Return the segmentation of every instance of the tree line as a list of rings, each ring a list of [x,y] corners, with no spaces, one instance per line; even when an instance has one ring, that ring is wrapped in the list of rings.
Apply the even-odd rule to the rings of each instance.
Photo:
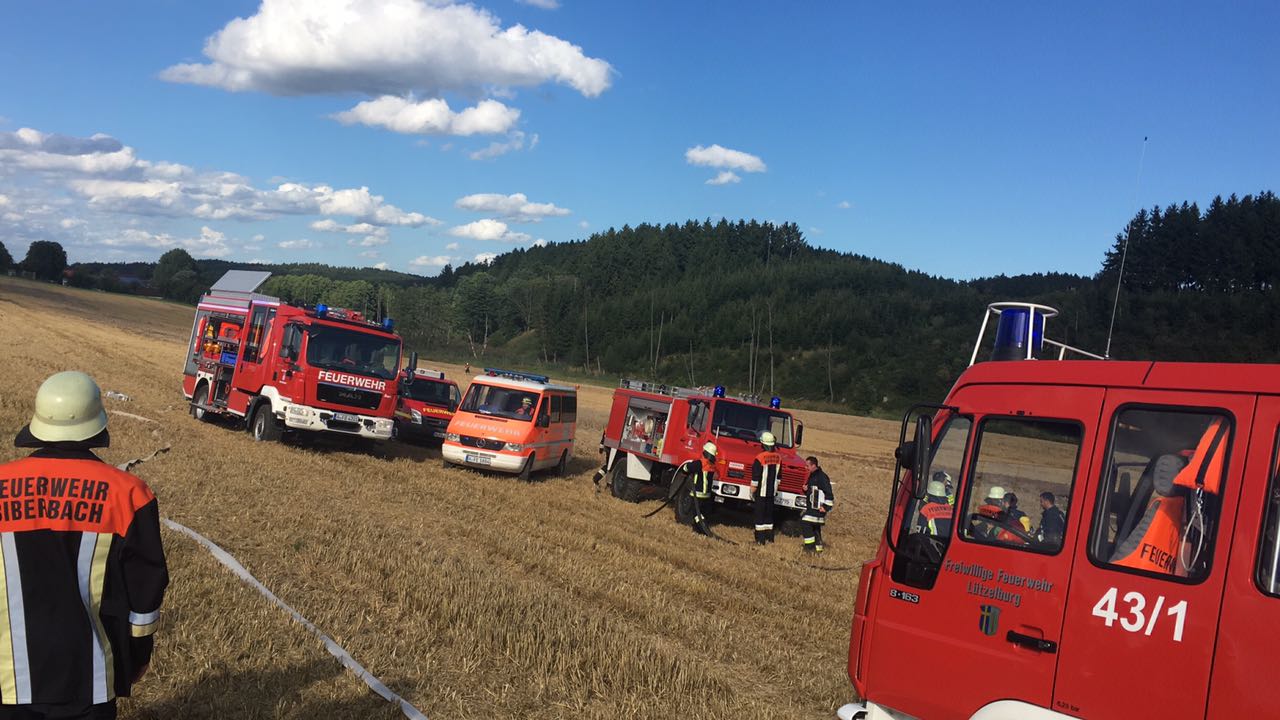
[[[1062,311],[1047,330],[1051,338],[1100,353],[1105,346],[1121,259],[1125,266],[1111,347],[1115,358],[1280,362],[1280,348],[1268,340],[1280,330],[1280,302],[1275,287],[1280,268],[1280,201],[1269,191],[1255,196],[1216,198],[1205,211],[1186,203],[1140,211],[1117,235],[1094,277],[1051,273],[958,281],[929,275],[866,256],[811,246],[794,223],[703,221],[611,229],[582,240],[510,251],[487,263],[447,267],[435,278],[324,266],[257,266],[193,259],[182,250],[170,250],[153,266],[76,265],[74,272],[143,276],[150,291],[190,303],[228,268],[268,269],[275,273],[263,291],[294,303],[324,303],[358,310],[373,318],[392,316],[409,347],[428,357],[611,376],[638,376],[676,384],[724,384],[730,388],[861,413],[898,411],[916,401],[941,399],[968,360],[987,303],[1013,299],[1046,303]]]

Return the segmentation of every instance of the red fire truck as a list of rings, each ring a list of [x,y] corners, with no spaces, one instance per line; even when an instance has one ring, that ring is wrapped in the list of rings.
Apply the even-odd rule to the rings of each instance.
[[[1056,311],[1028,303],[998,303],[989,307],[973,354],[976,361],[989,318],[998,317],[992,362],[970,364],[941,405],[919,405],[904,417],[885,532],[875,557],[863,566],[856,598],[847,673],[865,704],[841,707],[841,718],[1174,718],[1278,717],[1273,659],[1280,642],[1280,366],[1063,359],[1071,348],[1044,338],[1044,322]],[[1056,346],[1058,359],[1035,359]],[[916,417],[913,439],[907,437],[911,417]]]
[[[751,468],[754,457],[763,450],[758,440],[762,432],[771,432],[777,440],[777,450],[784,460],[775,504],[791,510],[790,517],[780,517],[781,522],[797,519],[807,505],[804,490],[808,472],[797,451],[803,435],[803,425],[782,408],[779,398],[773,398],[767,406],[753,396],[728,397],[723,386],[692,389],[624,379],[614,394],[609,418],[601,442],[603,465],[615,497],[637,503],[647,495],[646,488],[655,486],[672,492],[679,485],[678,472],[685,462],[699,459],[704,444],[710,441],[717,445],[719,471],[711,489],[716,503],[752,501]],[[676,501],[677,516],[684,524],[693,522],[693,506]]]
[[[264,272],[228,271],[200,301],[197,308],[184,369],[183,393],[191,402],[191,415],[203,421],[217,414],[241,419],[256,440],[275,440],[285,431],[321,431],[377,440],[391,439],[397,398],[397,375],[401,360],[401,340],[388,319],[379,324],[367,321],[358,313],[319,305],[313,308],[294,307],[256,291],[271,274]]]
[[[400,396],[395,415],[397,440],[439,444],[445,437],[447,428],[461,400],[460,391],[456,382],[446,379],[443,370],[418,369],[412,372],[407,369],[402,374]]]

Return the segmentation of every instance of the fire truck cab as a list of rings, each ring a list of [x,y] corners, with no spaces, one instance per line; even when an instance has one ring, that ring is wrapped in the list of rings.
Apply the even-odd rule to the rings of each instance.
[[[717,464],[719,469],[711,486],[714,502],[751,502],[753,495],[751,470],[754,457],[761,452],[760,435],[767,430],[775,436],[784,463],[774,504],[791,509],[795,519],[806,508],[805,487],[808,471],[797,451],[803,435],[803,425],[782,408],[780,399],[773,398],[767,406],[754,397],[728,397],[723,386],[691,389],[624,379],[615,391],[609,418],[600,444],[604,457],[603,468],[615,496],[635,503],[644,498],[646,486],[654,485],[673,492],[679,484],[678,473],[686,462],[699,459],[704,443],[714,442],[718,447]],[[692,523],[693,515],[690,508],[679,520]],[[677,514],[686,506],[676,503]]]
[[[1160,718],[1277,717],[1275,653],[1280,646],[1280,476],[1280,366],[1063,359],[1073,349],[1044,337],[1044,322],[1055,310],[1027,303],[995,303],[989,309],[972,356],[982,347],[988,318],[998,317],[992,362],[970,364],[942,404],[917,406],[904,417],[887,521],[878,551],[862,568],[855,604],[847,672],[864,704],[841,707],[841,718]],[[1039,358],[1048,346],[1058,347],[1057,360]]]
[[[404,369],[401,379],[397,409],[395,414],[397,438],[404,441],[433,442],[438,443],[443,441],[449,424],[461,400],[460,391],[456,382],[447,380],[443,371],[419,368],[415,370]]]
[[[355,312],[318,305],[314,308],[295,307],[256,292],[270,274],[265,272],[228,271],[198,303],[184,369],[183,394],[190,400],[192,415],[203,421],[216,414],[242,419],[256,440],[278,439],[283,431],[319,431],[379,440],[391,439],[397,396],[397,375],[401,361],[401,341],[389,318],[380,323],[369,322]]]

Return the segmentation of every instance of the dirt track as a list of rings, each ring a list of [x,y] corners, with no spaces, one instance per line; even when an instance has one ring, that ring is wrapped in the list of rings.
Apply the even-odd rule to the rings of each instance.
[[[108,400],[113,446],[100,454],[113,464],[172,447],[136,471],[156,489],[163,513],[220,543],[277,594],[344,645],[368,669],[432,718],[828,718],[853,695],[845,671],[856,571],[828,572],[807,567],[798,539],[781,537],[772,547],[754,548],[746,521],[717,526],[737,546],[702,538],[675,524],[670,512],[642,519],[653,504],[630,505],[593,490],[594,453],[612,389],[582,386],[577,448],[569,477],[524,485],[508,477],[441,468],[438,452],[402,445],[378,456],[288,444],[260,444],[230,427],[199,423],[190,417],[180,391],[180,371],[192,310],[178,305],[0,278],[0,435],[11,438],[28,418],[35,389],[46,376],[61,369],[87,369],[105,389],[126,393],[131,401]],[[152,673],[122,705],[122,718],[393,718],[401,716],[337,664],[313,637],[240,582],[188,539],[165,530],[172,580]],[[873,552],[883,516],[896,425],[882,421],[804,411],[806,453],[819,455],[833,480],[838,506],[826,531],[830,548],[817,565],[855,567]],[[0,460],[19,455],[6,441]],[[462,368],[442,366],[456,378]]]

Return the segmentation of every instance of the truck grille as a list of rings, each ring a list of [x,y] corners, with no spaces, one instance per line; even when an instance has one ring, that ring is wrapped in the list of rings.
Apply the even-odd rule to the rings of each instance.
[[[779,485],[781,490],[792,493],[803,494],[807,475],[805,470],[801,468],[788,466],[783,466]]]
[[[462,435],[460,438],[460,443],[465,446],[491,450],[501,450],[505,443],[501,440],[493,440]]]
[[[318,401],[344,406],[372,410],[377,409],[381,404],[382,396],[379,392],[326,383],[317,383],[316,397]]]

